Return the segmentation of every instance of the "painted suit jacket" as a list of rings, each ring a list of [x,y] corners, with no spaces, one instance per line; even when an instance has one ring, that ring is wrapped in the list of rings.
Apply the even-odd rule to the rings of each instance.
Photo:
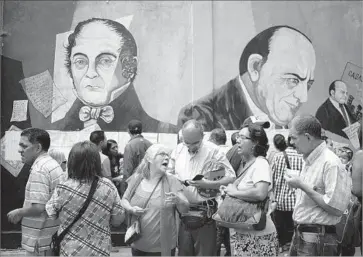
[[[315,116],[320,122],[323,128],[324,129],[329,131],[335,134],[339,135],[343,137],[348,138],[346,134],[341,130],[346,127],[347,127],[347,125],[342,115],[331,102],[329,98],[318,108],[318,109]],[[344,105],[350,119],[353,124],[356,120],[348,108],[347,105]]]
[[[127,125],[130,120],[137,119],[141,121],[143,126],[143,132],[177,133],[178,131],[175,125],[159,121],[149,116],[144,110],[141,104],[134,87],[131,83],[126,90],[117,98],[110,103],[109,105],[113,107],[114,113],[114,118],[111,123],[107,123],[99,117],[97,123],[103,131],[128,131]],[[85,105],[77,98],[63,119],[52,124],[52,129],[71,131],[82,130],[84,127],[84,122],[79,119],[79,111]]]
[[[191,103],[182,108],[178,117],[178,127],[181,127],[187,120],[194,119],[198,120],[203,124],[205,131],[209,131],[215,128],[223,128],[226,130],[233,130],[240,129],[245,119],[252,115],[252,111],[249,107],[237,75],[237,77],[231,80],[226,84],[209,94],[199,99],[195,103]]]

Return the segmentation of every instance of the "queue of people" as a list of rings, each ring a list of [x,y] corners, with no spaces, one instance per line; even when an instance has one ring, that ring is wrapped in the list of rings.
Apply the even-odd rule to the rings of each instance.
[[[352,197],[356,195],[361,205],[362,196],[362,150],[353,155],[345,148],[338,153],[331,151],[324,140],[320,122],[312,115],[300,115],[292,120],[287,141],[283,135],[276,135],[270,143],[265,130],[268,125],[249,118],[244,122],[240,131],[230,139],[236,144],[230,149],[225,146],[227,138],[224,131],[220,129],[213,130],[210,141],[203,140],[204,133],[202,124],[195,120],[190,120],[184,123],[179,136],[180,143],[172,150],[160,144],[152,144],[142,136],[142,123],[135,120],[130,122],[128,127],[131,138],[123,154],[119,154],[117,141],[106,138],[104,131],[95,131],[90,134],[90,140],[76,143],[72,148],[66,161],[65,155],[53,150],[48,151],[51,145],[49,134],[42,129],[28,128],[21,133],[19,149],[23,162],[32,166],[26,189],[24,206],[8,213],[8,220],[13,223],[22,222],[22,246],[30,256],[53,256],[52,238],[60,238],[60,256],[109,256],[112,249],[110,227],[126,223],[128,227],[125,238],[131,247],[131,256],[188,256],[221,255],[221,244],[226,248],[226,256],[276,256],[288,249],[291,256],[336,256],[352,252],[353,245],[342,245],[336,227],[342,221]],[[242,203],[236,213],[242,217],[256,209],[260,216],[253,225],[245,225],[247,220],[239,221],[231,227],[215,218],[226,199],[233,199],[252,207],[245,211]],[[278,151],[268,161],[267,154],[272,143]]]

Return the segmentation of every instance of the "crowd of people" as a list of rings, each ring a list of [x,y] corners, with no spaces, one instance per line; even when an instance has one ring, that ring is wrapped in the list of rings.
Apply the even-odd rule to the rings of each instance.
[[[107,138],[104,131],[93,131],[88,141],[78,142],[72,147],[67,160],[62,152],[51,149],[51,140],[47,131],[36,128],[22,130],[19,147],[22,162],[31,165],[30,175],[26,186],[24,206],[8,213],[9,222],[22,224],[22,246],[30,256],[53,256],[51,245],[53,234],[62,235],[60,246],[60,256],[109,256],[112,248],[110,229],[127,223],[126,236],[136,233],[130,243],[132,256],[173,256],[177,253],[181,256],[220,256],[223,244],[226,256],[276,256],[288,250],[290,256],[325,256],[354,255],[355,247],[361,244],[361,218],[363,155],[362,149],[355,153],[347,147],[331,150],[323,136],[320,122],[309,114],[294,117],[290,125],[288,139],[278,133],[270,143],[265,130],[270,124],[248,117],[239,131],[231,136],[232,148],[226,145],[227,139],[225,131],[219,128],[211,131],[209,140],[204,140],[203,125],[194,119],[185,122],[178,136],[178,144],[174,150],[160,144],[153,144],[142,136],[142,123],[134,119],[128,125],[130,140],[121,154],[115,140]],[[244,206],[256,206],[260,214],[259,220],[253,225],[229,227],[215,218],[228,198],[241,202],[240,211],[244,212]],[[276,151],[269,151],[272,143]],[[353,236],[351,240],[346,239],[348,234]],[[354,223],[356,215],[360,224]],[[137,226],[140,231],[130,230]]]

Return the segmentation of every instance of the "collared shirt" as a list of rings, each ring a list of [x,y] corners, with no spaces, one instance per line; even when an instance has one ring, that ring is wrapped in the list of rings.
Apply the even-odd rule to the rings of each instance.
[[[329,97],[330,102],[333,104],[333,105],[339,112],[342,116],[342,117],[346,117],[348,119],[348,123],[347,126],[351,125],[352,121],[351,121],[349,116],[344,105],[343,104],[343,109],[345,113],[346,114],[343,114],[338,102],[333,99],[331,98],[333,97]]]
[[[225,176],[235,178],[235,174],[232,167],[224,154],[217,145],[208,141],[203,141],[197,153],[190,154],[186,145],[180,143],[172,153],[171,157],[175,162],[175,173],[177,178],[182,181],[189,180],[193,179],[197,174],[204,174],[208,171],[202,171],[203,167],[207,162],[212,160],[216,160],[221,163],[225,166]],[[184,189],[184,193],[190,203],[197,203],[205,201],[207,199],[199,195],[197,188],[192,186],[189,186]]]
[[[126,179],[130,177],[134,172],[137,167],[140,163],[144,156],[147,149],[151,146],[151,142],[143,137],[141,134],[136,135],[132,136],[128,143],[125,147],[124,156],[124,178]]]
[[[29,207],[33,204],[46,204],[51,197],[54,190],[59,183],[63,182],[66,178],[65,174],[57,162],[45,152],[36,159],[31,168],[29,178],[25,190],[25,197],[23,207]],[[58,230],[59,224],[59,220],[50,219],[45,212],[37,217],[24,217],[22,220],[22,248],[29,252],[40,252],[50,249],[51,237]]]
[[[284,177],[284,173],[287,167],[285,157],[283,152],[276,153],[272,162],[273,180],[275,201],[277,202],[277,210],[284,211],[293,211],[295,204],[296,200],[295,193],[295,189],[289,187]],[[290,164],[292,170],[298,170],[301,172],[303,164],[303,159],[302,155],[297,153],[295,149],[289,147],[285,151]]]
[[[328,149],[325,142],[323,142],[311,152],[305,161],[300,177],[303,182],[311,186],[315,186],[317,192],[323,195],[323,199],[326,204],[334,208],[343,212],[347,208],[351,195],[350,189],[351,187],[351,180],[349,179],[344,167],[340,160],[332,151]],[[338,223],[341,217],[330,214],[323,209],[304,192],[300,189],[296,189],[296,203],[293,214],[293,220],[299,224],[309,224],[334,225]]]
[[[89,205],[79,221],[74,224],[61,242],[61,256],[110,256],[111,245],[110,221],[115,217],[124,215],[124,210],[121,205],[121,200],[117,190],[113,183],[109,180],[104,178],[100,178],[98,183],[97,188]],[[70,179],[58,185],[46,206],[46,210],[49,216],[53,218],[58,216],[61,223],[58,232],[59,235],[65,228],[69,226],[79,212],[86,200],[90,191],[91,183],[82,183],[73,179]]]

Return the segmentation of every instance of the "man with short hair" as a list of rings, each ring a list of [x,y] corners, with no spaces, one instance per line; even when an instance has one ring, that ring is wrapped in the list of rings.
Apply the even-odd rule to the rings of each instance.
[[[223,152],[214,144],[208,141],[203,141],[203,129],[202,124],[195,120],[189,120],[183,125],[182,132],[184,140],[183,144],[179,144],[170,156],[174,160],[175,176],[187,186],[184,190],[184,193],[190,203],[192,210],[199,211],[208,208],[212,213],[216,208],[217,204],[214,197],[208,198],[204,197],[199,193],[205,190],[213,189],[218,190],[221,185],[227,185],[235,180],[235,175],[232,168]],[[216,256],[216,223],[210,216],[206,215],[206,222],[199,228],[189,230],[186,225],[181,221],[179,232],[179,241],[178,245],[179,255],[184,256]],[[203,169],[204,165],[212,159],[222,164],[225,174],[220,180],[211,180],[207,177],[202,178],[197,180],[192,180],[198,175],[202,175],[207,176],[208,171]]]
[[[225,130],[221,128],[217,128],[212,130],[209,139],[209,141],[215,144],[220,147],[220,148],[225,154],[229,151],[230,147],[226,145],[227,138]]]
[[[340,80],[335,80],[330,84],[329,89],[329,97],[318,109],[315,116],[321,122],[322,128],[343,137],[348,138],[343,129],[348,126],[352,124],[356,121],[355,117],[347,106],[346,103],[348,99],[348,94],[347,87],[346,83]]]
[[[52,124],[53,129],[64,130],[78,130],[96,124],[104,131],[127,131],[127,121],[135,118],[141,120],[144,126],[144,131],[151,132],[178,133],[175,125],[159,121],[149,116],[143,108],[133,84],[137,74],[137,67],[138,63],[136,42],[131,32],[120,23],[113,20],[100,18],[92,18],[78,23],[73,32],[69,35],[67,45],[65,49],[66,55],[65,64],[73,84],[74,92],[77,98],[63,119]]]
[[[292,216],[296,200],[295,189],[289,187],[284,177],[287,168],[301,172],[302,169],[303,159],[302,155],[297,153],[289,139],[286,141],[284,136],[280,134],[274,135],[274,144],[278,152],[273,156],[271,168],[273,173],[274,199],[276,203],[276,209],[273,213],[274,221],[278,235],[280,250],[284,251],[288,250],[293,235],[294,227]],[[289,165],[286,165],[288,161]]]
[[[7,214],[9,221],[15,224],[22,220],[22,248],[26,250],[27,255],[34,256],[52,256],[52,252],[50,246],[52,235],[58,230],[59,224],[59,220],[55,220],[48,218],[45,209],[45,205],[51,197],[55,187],[66,179],[63,171],[57,162],[47,154],[50,144],[50,135],[44,130],[36,128],[29,128],[22,131],[18,151],[20,153],[22,162],[31,165],[30,173],[28,181],[26,185],[24,202],[23,207],[12,211]]]
[[[255,116],[259,119],[270,121],[272,129],[286,126],[292,119],[301,105],[308,100],[308,91],[314,82],[314,73],[316,62],[314,49],[310,39],[300,31],[288,25],[270,27],[259,33],[245,46],[239,62],[239,76],[231,80],[225,85],[219,88],[210,94],[182,108],[179,114],[178,121],[179,126],[189,119],[194,118],[201,121],[206,131],[219,127],[229,130],[240,129],[244,120],[251,115]]]
[[[105,134],[104,131],[100,130],[95,130],[97,131],[93,131],[90,135],[90,141],[96,145],[99,151],[101,160],[101,170],[102,176],[111,180],[112,182],[112,176],[110,159],[105,155],[101,152],[107,145],[107,139]]]
[[[132,175],[139,164],[144,157],[147,150],[152,144],[149,140],[146,139],[142,136],[143,126],[140,120],[131,120],[128,124],[128,132],[131,137],[129,141],[125,147],[124,156],[124,179],[125,181]]]
[[[335,225],[339,222],[342,215],[346,209],[350,200],[351,194],[351,181],[340,160],[332,151],[327,148],[326,144],[321,138],[321,124],[313,115],[303,115],[296,117],[292,120],[289,135],[291,138],[291,142],[299,153],[303,154],[305,162],[300,175],[293,172],[285,172],[284,178],[289,186],[296,189],[296,203],[293,213],[293,219],[296,225],[290,251],[290,256],[338,256],[339,254]]]

